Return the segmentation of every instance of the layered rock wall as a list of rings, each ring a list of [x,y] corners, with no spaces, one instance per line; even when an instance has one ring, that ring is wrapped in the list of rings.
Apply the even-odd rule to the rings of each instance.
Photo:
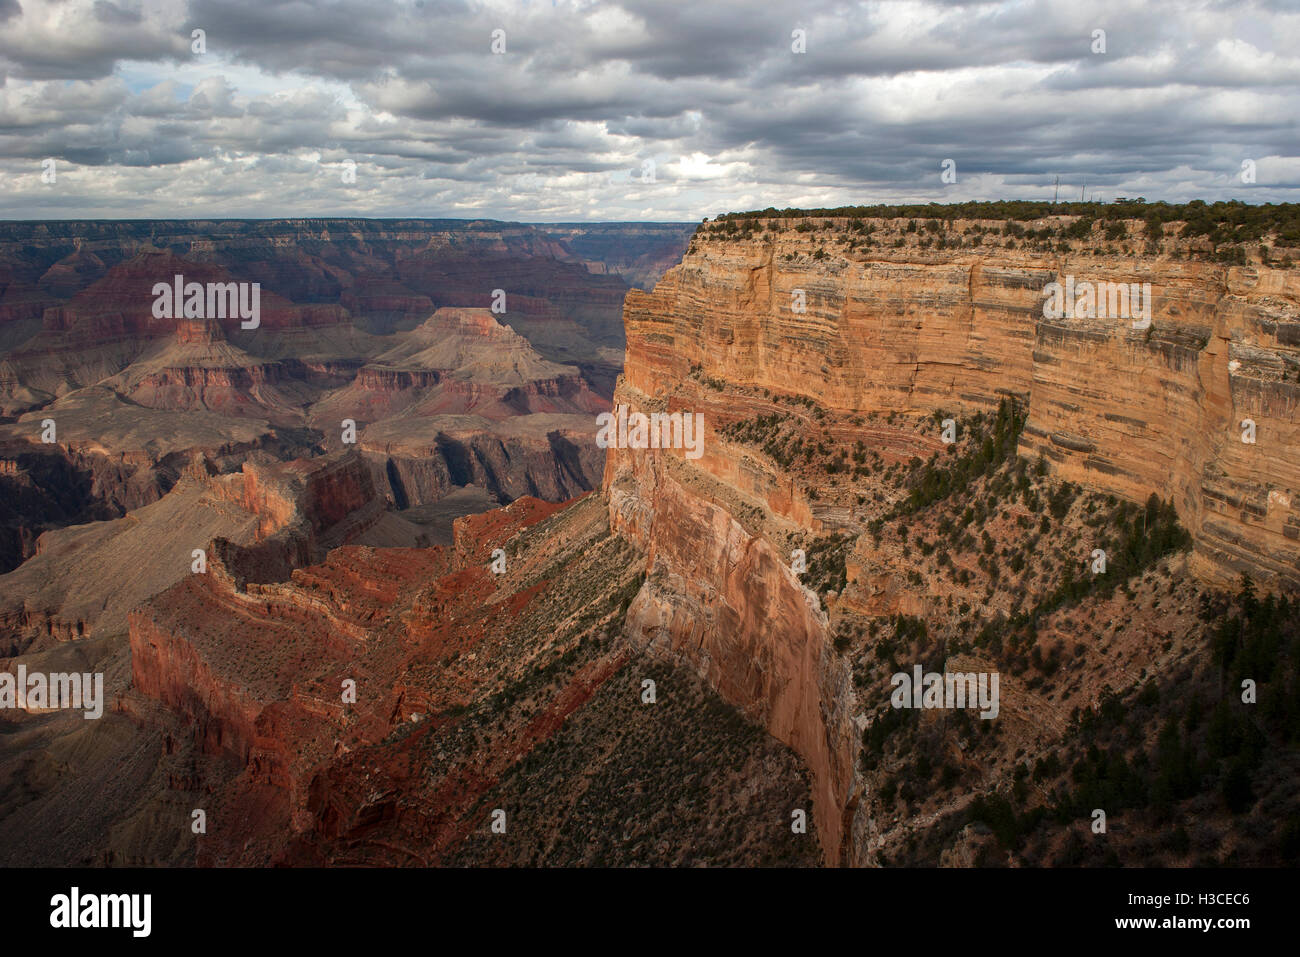
[[[809,253],[820,241],[788,229],[765,241],[695,240],[694,250],[651,292],[631,291],[625,307],[628,347],[624,385],[648,396],[701,395],[709,378],[811,399],[837,413],[959,411],[993,408],[1004,394],[1027,400],[1029,415],[1020,452],[1046,456],[1062,478],[1137,500],[1155,492],[1173,499],[1195,539],[1201,574],[1221,580],[1247,570],[1262,578],[1300,582],[1300,503],[1290,504],[1300,487],[1300,413],[1300,270],[1259,265],[1230,266],[1168,258],[1038,254],[1024,250],[946,251],[890,248],[813,258]],[[1043,288],[1068,276],[1083,281],[1151,283],[1154,306],[1149,329],[1123,319],[1044,319]],[[1255,443],[1242,442],[1245,419],[1255,423]],[[725,464],[707,456],[701,462],[715,474]],[[801,290],[807,311],[791,308]]]
[[[840,423],[876,413],[898,413],[915,420],[939,410],[958,415],[993,409],[1008,395],[1029,406],[1020,453],[1046,462],[1062,478],[1140,502],[1153,492],[1173,500],[1194,541],[1194,572],[1220,584],[1246,571],[1272,586],[1300,584],[1300,412],[1300,271],[1259,265],[1228,266],[1168,257],[1037,253],[1026,249],[936,250],[902,239],[903,221],[876,221],[873,248],[827,252],[825,236],[778,221],[757,239],[696,238],[686,256],[651,292],[631,291],[624,303],[628,358],[614,401],[638,409],[699,411],[707,420],[704,453],[692,461],[680,451],[609,449],[604,481],[613,526],[648,552],[648,578],[627,615],[631,640],[689,663],[725,696],[802,754],[813,775],[817,830],[828,863],[856,863],[864,854],[850,836],[857,793],[852,758],[852,690],[845,667],[831,654],[826,613],[788,568],[790,556],[770,525],[816,533],[827,531],[807,490],[795,487],[768,458],[727,440],[716,429],[739,418],[782,410],[776,397],[809,400]],[[1072,275],[1078,281],[1151,283],[1153,304],[1149,329],[1126,319],[1046,319],[1044,286]],[[939,447],[910,434],[893,455],[926,457]],[[861,433],[869,448],[898,442],[875,434],[869,422]],[[1243,418],[1255,422],[1255,444],[1242,442]]]

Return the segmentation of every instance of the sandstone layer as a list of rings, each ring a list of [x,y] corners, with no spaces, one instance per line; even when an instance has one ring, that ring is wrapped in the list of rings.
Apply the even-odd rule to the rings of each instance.
[[[697,383],[706,377],[812,399],[825,408],[850,415],[880,411],[914,414],[987,410],[1008,394],[1023,397],[1029,408],[1021,452],[1048,457],[1057,476],[1137,500],[1154,491],[1175,501],[1195,540],[1203,574],[1222,580],[1247,570],[1264,579],[1300,583],[1300,483],[1300,434],[1296,432],[1300,391],[1300,272],[1266,265],[1228,266],[1166,258],[1065,255],[1046,257],[1027,251],[846,250],[815,259],[824,240],[789,228],[770,240],[739,242],[698,237],[693,250],[651,293],[630,292],[624,314],[629,337],[625,388],[652,398],[676,393],[676,405],[699,407],[710,391]],[[1083,282],[1151,283],[1154,302],[1149,330],[1120,319],[1044,319],[1042,289],[1070,275]],[[1245,419],[1255,422],[1255,443],[1242,442]],[[807,310],[794,312],[795,290],[803,290]]]

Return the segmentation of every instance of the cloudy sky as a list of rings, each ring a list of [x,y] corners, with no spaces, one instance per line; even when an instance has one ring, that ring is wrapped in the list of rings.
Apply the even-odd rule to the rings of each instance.
[[[1014,2],[789,0],[317,0],[0,0],[0,218],[369,216],[486,217],[520,220],[692,220],[733,209],[1003,198],[1050,198],[1058,174],[1063,196],[1190,198],[1300,201],[1300,6],[1297,0],[1018,0]],[[952,160],[957,182],[943,182],[944,160]],[[1242,182],[1245,160],[1254,162],[1254,183]]]

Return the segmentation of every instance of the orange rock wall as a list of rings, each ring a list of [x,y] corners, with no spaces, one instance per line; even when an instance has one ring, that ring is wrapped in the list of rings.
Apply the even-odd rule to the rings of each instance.
[[[628,356],[614,400],[640,410],[701,410],[707,421],[704,456],[692,462],[678,452],[609,449],[604,480],[613,525],[648,553],[648,580],[628,612],[626,630],[632,641],[689,663],[726,697],[803,756],[814,778],[816,828],[828,863],[855,863],[852,699],[847,670],[831,652],[827,616],[768,540],[746,531],[746,513],[755,508],[820,533],[807,499],[767,459],[715,435],[712,422],[771,411],[762,392],[806,397],[843,417],[877,412],[962,414],[991,409],[1007,394],[1029,402],[1020,453],[1046,457],[1058,477],[1139,501],[1154,491],[1174,501],[1195,542],[1194,570],[1206,580],[1224,582],[1247,570],[1263,582],[1300,584],[1300,383],[1300,270],[1225,266],[1175,259],[1036,254],[1027,250],[897,250],[884,240],[902,224],[881,221],[874,249],[812,255],[827,239],[783,225],[763,238],[730,241],[697,236],[686,256],[651,292],[630,291],[624,306]],[[1080,280],[1151,283],[1154,301],[1149,331],[1117,319],[1043,319],[1043,287],[1068,275]],[[1240,419],[1256,422],[1256,444],[1241,443]],[[806,312],[793,309],[802,290]]]

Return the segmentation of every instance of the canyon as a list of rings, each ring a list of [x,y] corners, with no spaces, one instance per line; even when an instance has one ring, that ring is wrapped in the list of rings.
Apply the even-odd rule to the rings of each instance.
[[[82,484],[43,530],[24,528],[0,613],[10,663],[101,665],[113,704],[102,723],[17,715],[0,765],[0,831],[12,862],[39,852],[29,834],[59,832],[64,861],[204,865],[990,865],[1285,860],[1297,841],[1294,593],[1300,588],[1300,435],[1300,271],[1250,246],[1238,262],[1217,262],[1177,223],[1146,243],[1141,219],[1095,222],[1051,208],[1018,222],[933,209],[904,215],[749,214],[702,225],[651,288],[626,290],[620,335],[599,324],[605,290],[547,293],[531,252],[517,272],[523,314],[498,316],[462,271],[497,245],[559,251],[591,278],[645,277],[662,264],[659,230],[629,230],[604,269],[583,258],[621,226],[431,233],[453,253],[418,269],[399,260],[364,323],[308,302],[334,276],[315,223],[285,226],[306,256],[265,334],[311,348],[258,345],[237,329],[198,324],[130,333],[89,293],[41,320],[52,376],[22,353],[5,368],[7,481],[30,481],[39,455],[57,456]],[[1000,675],[998,718],[890,707],[889,676],[916,667]],[[1044,316],[1043,288],[1065,279],[1152,284],[1152,323]],[[621,410],[702,416],[699,449],[594,447],[596,415]],[[42,453],[27,439],[52,415],[69,445]],[[1105,843],[1089,837],[1087,812],[1101,803],[1117,824]],[[1260,719],[1234,703],[1242,675],[1260,682]],[[138,568],[120,582],[86,587],[86,568]],[[69,287],[98,268],[77,258],[53,274]],[[108,266],[102,277],[125,284],[140,261],[149,251]],[[432,274],[462,302],[418,296]],[[57,345],[66,329],[87,329],[85,350]],[[171,445],[155,415],[185,417]],[[72,804],[89,792],[111,796],[94,812]],[[346,417],[358,422],[355,446],[337,438]],[[197,807],[211,824],[197,836],[187,825]],[[191,549],[206,550],[206,571],[192,571]],[[216,249],[238,248],[220,225]]]
[[[622,361],[621,301],[628,286],[622,275],[642,276],[647,265],[678,256],[692,228],[666,223],[560,229],[482,221],[277,220],[273,221],[0,224],[0,486],[8,500],[0,513],[0,572],[31,556],[42,530],[122,515],[166,495],[194,451],[218,460],[260,449],[283,459],[339,448],[349,420],[383,491],[401,509],[430,507],[458,488],[479,488],[499,504],[528,493],[558,501],[595,486],[601,459],[585,425],[587,414],[605,408]],[[260,325],[250,330],[234,319],[164,318],[153,314],[154,286],[180,274],[197,283],[260,283]],[[56,425],[56,441],[41,442],[48,421]]]

